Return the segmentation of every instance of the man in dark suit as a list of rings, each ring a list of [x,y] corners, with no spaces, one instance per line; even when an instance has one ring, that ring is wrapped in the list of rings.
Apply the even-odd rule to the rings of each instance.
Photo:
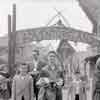
[[[39,51],[40,50],[34,50],[32,51],[33,61],[33,65],[31,67],[30,72],[33,77],[34,81],[34,91],[36,98],[36,100],[38,100],[38,93],[39,89],[36,85],[36,83],[39,78],[39,74],[44,66],[47,64],[45,63],[39,59],[40,54]]]

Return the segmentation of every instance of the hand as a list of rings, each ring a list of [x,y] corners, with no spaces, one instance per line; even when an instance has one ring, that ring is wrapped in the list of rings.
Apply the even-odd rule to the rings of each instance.
[[[33,76],[35,74],[39,74],[39,71],[33,71]]]
[[[63,81],[64,80],[60,79],[55,83],[59,86],[62,86],[63,85]]]
[[[38,82],[35,84],[39,85],[48,84],[50,82],[48,78],[40,78]]]
[[[34,75],[35,75],[39,74],[39,71],[32,71],[30,72],[29,73],[29,74]]]

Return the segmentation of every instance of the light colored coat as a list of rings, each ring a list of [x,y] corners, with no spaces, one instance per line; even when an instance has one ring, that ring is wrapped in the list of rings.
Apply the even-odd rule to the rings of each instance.
[[[33,86],[33,80],[31,76],[30,75],[26,75],[23,80],[21,77],[21,75],[15,75],[14,79],[13,77],[12,91],[12,100],[21,100],[23,95],[25,99],[26,100],[34,100]]]

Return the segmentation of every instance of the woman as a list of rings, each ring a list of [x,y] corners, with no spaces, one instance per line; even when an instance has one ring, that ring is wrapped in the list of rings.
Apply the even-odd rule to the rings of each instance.
[[[93,100],[100,100],[100,59],[99,57],[96,63],[96,67],[95,80],[95,85],[93,97]]]

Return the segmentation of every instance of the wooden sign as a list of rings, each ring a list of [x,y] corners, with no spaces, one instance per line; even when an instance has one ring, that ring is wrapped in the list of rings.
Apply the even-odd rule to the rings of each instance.
[[[39,40],[54,40],[58,39],[61,40],[66,39],[71,41],[80,42],[86,43],[94,46],[99,46],[100,44],[100,40],[99,40],[95,38],[96,36],[91,33],[85,32],[78,30],[67,27],[51,26],[50,27],[46,27],[36,28],[23,30],[17,31],[17,35],[16,39],[17,37],[16,41],[17,39],[17,44],[25,43]]]

